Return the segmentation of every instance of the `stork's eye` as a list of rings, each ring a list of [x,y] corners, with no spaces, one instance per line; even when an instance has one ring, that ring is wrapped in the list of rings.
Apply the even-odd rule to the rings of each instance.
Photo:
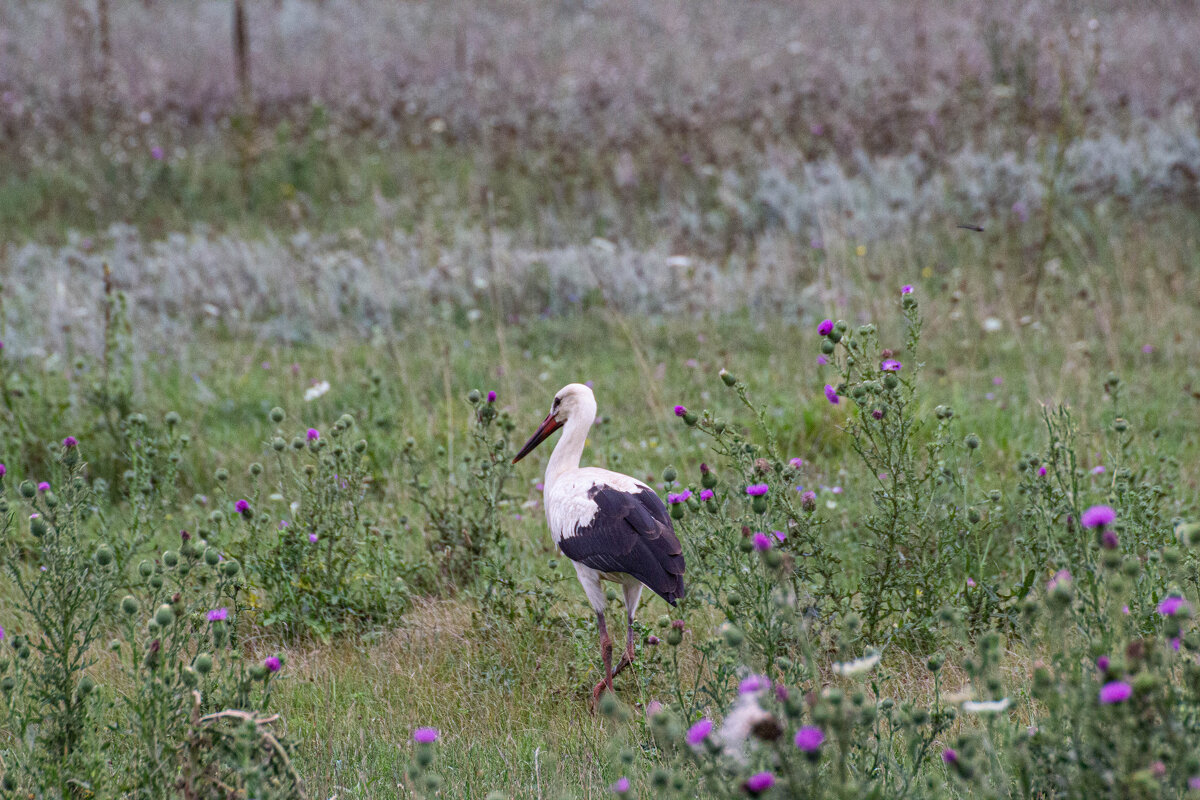
[[[561,401],[560,397],[559,399],[557,396],[554,400],[553,405],[553,409],[556,410],[559,408]]]

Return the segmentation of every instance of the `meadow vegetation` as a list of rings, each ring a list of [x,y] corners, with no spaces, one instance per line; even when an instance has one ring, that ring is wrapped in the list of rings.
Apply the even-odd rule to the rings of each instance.
[[[19,1],[0,8],[0,166],[0,719],[0,795],[18,797],[809,797],[1200,798],[1200,432],[1200,155],[1195,14],[1186,4],[901,2],[866,10],[832,3],[472,3],[398,5],[371,0],[248,4],[250,81],[239,85],[227,2],[51,4]],[[600,664],[594,622],[569,563],[554,550],[540,505],[543,452],[509,463],[561,385],[591,380],[601,409],[584,461],[638,476],[667,498],[687,559],[688,595],[676,610],[647,597],[637,620],[638,662],[592,716],[587,707]],[[181,37],[197,46],[166,59]]]

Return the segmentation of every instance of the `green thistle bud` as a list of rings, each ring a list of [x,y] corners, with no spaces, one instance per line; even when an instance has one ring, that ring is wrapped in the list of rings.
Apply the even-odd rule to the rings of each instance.
[[[31,499],[35,496],[37,492],[35,484],[31,481],[27,480],[20,484],[19,489],[22,496],[27,499]]]
[[[286,417],[285,411],[280,407],[276,406],[271,409],[269,413],[269,417],[271,421],[277,424],[283,422]]]
[[[189,688],[193,688],[197,686],[199,681],[199,676],[193,668],[184,666],[180,674],[182,683]]]
[[[155,574],[149,578],[148,583],[151,588],[156,591],[162,588],[163,584],[163,579],[161,575]]]
[[[154,619],[157,624],[163,628],[168,627],[174,622],[175,616],[173,608],[168,604],[164,604],[159,606],[156,611]]]
[[[899,384],[899,380],[895,373],[889,372],[883,376],[882,381],[884,387],[889,390],[895,390]]]
[[[1135,578],[1141,574],[1142,568],[1140,563],[1135,557],[1127,556],[1122,563],[1122,571],[1126,577]]]
[[[834,354],[835,346],[834,342],[827,338],[822,340],[820,347],[821,352],[826,355]]]
[[[665,483],[673,483],[677,478],[677,474],[676,469],[672,466],[668,466],[663,470],[662,477]]]
[[[220,560],[220,556],[217,550],[212,547],[207,547],[204,553],[204,561],[209,566],[216,566]]]
[[[166,550],[162,555],[163,564],[169,568],[171,567],[175,567],[178,563],[179,558],[178,553],[172,550]]]
[[[679,645],[682,641],[683,635],[682,631],[677,628],[672,627],[667,633],[666,638],[668,645],[675,647]]]
[[[694,427],[698,423],[699,419],[698,415],[693,412],[689,411],[683,415],[683,422],[690,427]]]
[[[229,477],[229,473],[227,469],[223,468],[218,468],[214,474],[214,478],[219,482],[223,483],[227,481]]]
[[[1129,424],[1126,419],[1118,417],[1114,421],[1113,426],[1115,431],[1122,433],[1128,430]]]
[[[750,553],[753,549],[753,541],[747,536],[743,536],[739,543],[739,548],[742,553]]]
[[[671,504],[670,511],[670,515],[673,520],[681,520],[685,515],[685,511],[684,504],[680,503]]]
[[[1157,675],[1149,672],[1143,671],[1136,676],[1132,682],[1132,686],[1135,694],[1144,696],[1153,693],[1160,686],[1160,681]]]
[[[213,667],[213,661],[212,656],[206,653],[202,653],[197,655],[193,662],[193,666],[196,672],[203,676],[209,674]]]
[[[429,773],[424,777],[425,791],[432,795],[438,793],[442,785],[442,780],[440,776],[434,773]]]
[[[733,387],[737,382],[737,378],[726,370],[722,369],[719,374],[722,381],[727,387]]]
[[[727,645],[733,648],[739,647],[744,642],[744,635],[740,628],[732,624],[728,624],[723,631],[723,636]]]
[[[778,569],[782,564],[783,558],[781,553],[775,547],[762,552],[762,558],[767,567],[774,569]]]
[[[53,491],[48,491],[44,493],[43,500],[48,508],[56,508],[59,503],[57,496]]]
[[[153,572],[153,566],[150,561],[144,560],[139,563],[138,570],[141,577],[148,578]]]
[[[272,448],[277,452],[282,452],[287,446],[286,441],[281,437],[274,437],[271,443]]]
[[[478,389],[473,389],[468,393],[467,398],[468,402],[473,405],[477,405],[481,401],[482,397],[481,393]]]
[[[1121,554],[1116,550],[1105,550],[1102,555],[1102,563],[1105,568],[1111,570],[1116,570],[1121,566],[1122,560]]]
[[[15,680],[13,676],[5,676],[0,682],[0,691],[7,695],[10,694],[15,686]]]
[[[221,524],[225,519],[225,514],[220,510],[219,509],[212,511],[209,515],[209,521],[217,525]]]
[[[232,577],[238,574],[240,567],[240,565],[236,559],[231,559],[223,563],[222,572],[228,577]]]
[[[656,623],[658,628],[663,629],[667,628],[671,623],[671,619],[668,615],[664,614],[658,618]]]
[[[1120,383],[1120,377],[1114,372],[1109,372],[1105,381],[1105,386],[1111,388],[1117,387]]]
[[[131,616],[137,613],[139,607],[139,603],[136,598],[131,595],[125,595],[121,602],[121,608],[125,614]]]
[[[633,763],[635,756],[634,752],[628,748],[622,748],[618,756],[620,761],[625,765],[630,765]]]
[[[828,335],[827,340],[835,344],[840,342],[844,335],[844,332],[837,330],[835,327]]]
[[[730,591],[727,596],[727,603],[731,606],[735,607],[741,604],[742,600],[741,595],[735,591]]]
[[[759,495],[752,498],[752,508],[755,513],[762,514],[766,512],[768,508],[767,498],[763,495]]]
[[[365,439],[361,439],[356,441],[353,447],[355,453],[360,455],[367,450],[368,444]]]
[[[48,529],[45,521],[40,515],[31,519],[30,520],[30,533],[36,538],[40,538],[44,536]]]
[[[979,435],[972,433],[965,438],[965,443],[968,449],[973,450],[979,448],[981,441]]]
[[[968,521],[972,524],[976,524],[980,522],[981,518],[981,514],[976,508],[972,507],[973,508],[969,508],[967,513]]]
[[[113,562],[115,554],[112,548],[108,544],[103,544],[96,550],[94,558],[97,564],[101,566],[107,566]]]
[[[249,673],[252,679],[258,681],[264,681],[267,675],[267,668],[261,664],[256,664],[250,667]]]
[[[605,592],[606,600],[609,602],[615,602],[619,596],[615,588],[611,587],[607,587]]]
[[[291,447],[295,450],[301,450],[305,448],[306,444],[304,437],[300,436],[295,436],[291,441]]]
[[[263,467],[259,462],[254,462],[249,465],[248,471],[251,476],[256,477],[260,476],[263,471]]]
[[[902,296],[902,307],[905,309],[912,309],[916,308],[918,304],[915,295],[911,294],[906,294]]]

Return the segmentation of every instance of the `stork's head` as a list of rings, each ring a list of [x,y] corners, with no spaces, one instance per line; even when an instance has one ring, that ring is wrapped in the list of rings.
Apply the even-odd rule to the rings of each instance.
[[[571,420],[582,420],[589,428],[595,418],[597,406],[592,390],[584,384],[572,383],[559,390],[556,394],[549,413],[532,436],[513,459],[513,463],[520,461],[555,431]]]

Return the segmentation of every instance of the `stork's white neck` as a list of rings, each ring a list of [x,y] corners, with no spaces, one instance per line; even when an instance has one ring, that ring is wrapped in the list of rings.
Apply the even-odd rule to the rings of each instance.
[[[547,465],[544,483],[544,491],[548,494],[557,480],[566,473],[578,469],[588,434],[595,417],[595,406],[591,408],[578,408],[569,417],[562,430],[562,435],[554,449]]]

